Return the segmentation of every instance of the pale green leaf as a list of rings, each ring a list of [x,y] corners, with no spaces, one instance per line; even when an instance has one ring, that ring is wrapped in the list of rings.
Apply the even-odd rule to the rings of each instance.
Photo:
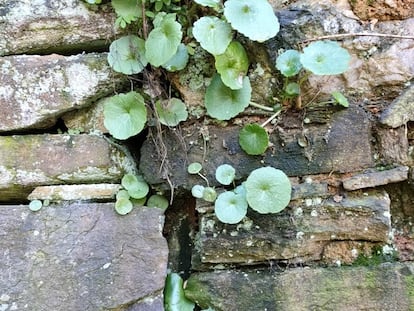
[[[164,290],[164,303],[165,311],[193,311],[195,304],[186,298],[184,293],[183,286],[183,281],[179,274],[175,273],[171,273],[167,275]]]
[[[342,106],[345,107],[349,107],[349,103],[347,99],[342,93],[338,91],[335,91],[330,94],[334,97],[334,98],[336,102],[337,103]]]
[[[223,164],[218,167],[217,168],[215,172],[215,177],[218,182],[224,185],[230,185],[233,181],[235,177],[235,171],[234,167],[228,164]]]
[[[37,199],[30,201],[29,205],[29,209],[32,211],[39,211],[43,206],[43,205],[42,201],[41,201]]]
[[[117,200],[115,203],[115,209],[117,213],[121,215],[125,215],[131,212],[133,208],[133,204],[132,203],[128,198],[123,197],[118,199]]]
[[[132,22],[137,20],[138,18],[142,16],[142,5],[141,0],[112,0],[111,3],[119,19],[123,21],[126,24],[130,24]],[[121,28],[125,28],[126,25],[123,27]]]
[[[180,44],[175,55],[165,63],[161,66],[171,72],[173,72],[181,70],[185,68],[187,64],[189,59],[189,55],[187,47],[182,43],[180,43]]]
[[[174,126],[178,125],[181,121],[185,121],[188,117],[188,113],[185,104],[179,99],[175,98],[171,98],[171,99],[163,101],[162,104],[160,101],[156,102],[156,108],[159,120],[162,124],[169,126]]]
[[[118,139],[126,139],[137,134],[142,131],[145,126],[147,118],[147,111],[145,106],[143,97],[139,94],[133,91],[128,93],[115,95],[107,99],[104,105],[104,125],[112,136]]]
[[[266,150],[269,144],[269,138],[267,133],[264,128],[257,124],[253,123],[254,124],[248,124],[243,127],[239,134],[239,143],[241,147],[247,154],[252,155],[258,155],[263,154]]]
[[[204,16],[195,22],[193,29],[193,34],[196,39],[200,44],[203,49],[214,55],[223,54],[232,39],[232,30],[230,24],[216,17]]]
[[[147,202],[147,206],[153,208],[159,208],[164,210],[168,208],[169,204],[168,200],[163,196],[161,195],[156,194],[151,196],[150,196]]]
[[[189,163],[187,170],[189,174],[198,174],[202,169],[202,165],[198,162],[194,162],[190,164]]]
[[[298,51],[294,50],[286,50],[286,51],[279,55],[276,60],[276,68],[286,77],[290,77],[295,75],[299,73],[302,68],[302,65],[300,61],[300,54]]]
[[[248,205],[246,199],[241,195],[236,194],[230,190],[220,194],[215,202],[215,206],[214,210],[216,216],[221,222],[231,224],[235,224],[239,222],[246,216],[247,212]]]

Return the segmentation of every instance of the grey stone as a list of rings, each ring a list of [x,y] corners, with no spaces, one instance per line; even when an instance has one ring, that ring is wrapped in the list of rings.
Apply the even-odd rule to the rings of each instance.
[[[411,86],[400,96],[393,101],[383,112],[381,115],[380,122],[393,128],[395,128],[404,125],[409,121],[414,121],[414,86]]]
[[[0,202],[4,202],[12,199],[25,200],[27,196],[35,187],[39,186],[69,184],[112,183],[119,183],[125,171],[131,171],[134,167],[132,161],[121,151],[102,137],[89,135],[46,135],[0,136]]]
[[[382,244],[387,243],[391,229],[390,212],[390,200],[387,194],[383,192],[374,191],[364,194],[350,194],[336,202],[332,199],[317,198],[292,201],[286,209],[277,214],[260,214],[253,212],[248,212],[248,217],[243,219],[241,223],[234,225],[223,224],[212,214],[201,215],[200,222],[200,230],[195,242],[195,250],[193,264],[193,268],[200,269],[205,269],[217,264],[230,264],[249,265],[268,262],[270,260],[280,260],[292,263],[324,260],[324,249],[332,243],[340,241],[352,241]],[[349,257],[348,248],[343,255],[339,254],[335,260]],[[328,261],[331,262],[333,258],[329,256]]]
[[[70,51],[97,50],[107,46],[117,32],[114,26],[116,16],[109,5],[90,6],[86,2],[79,0],[58,0],[54,1],[44,0],[29,1],[3,0],[0,3],[0,55],[22,54],[27,53],[33,54],[38,53],[62,52],[66,54]]]
[[[36,200],[34,199],[43,200],[55,201],[88,200],[109,200],[114,199],[121,186],[120,184],[85,184],[81,185],[68,185],[46,186],[40,186],[35,188],[28,196],[28,200]]]
[[[56,54],[44,56],[27,55],[4,57],[0,58],[0,132],[13,131],[29,128],[47,128],[55,124],[57,118],[65,112],[85,107],[100,98],[113,93],[114,89],[124,85],[127,80],[127,76],[114,75],[107,62],[105,53],[101,54],[93,53],[65,57]]]
[[[318,310],[345,311],[377,310],[382,311],[411,311],[414,303],[413,295],[414,263],[387,263],[376,266],[368,267],[316,268],[295,268],[280,272],[266,270],[246,271],[218,271],[193,274],[188,281],[185,293],[187,297],[196,301],[203,308],[210,307],[217,311],[265,310],[300,311]]]
[[[392,128],[379,126],[376,130],[376,137],[378,141],[378,150],[381,160],[385,163],[393,165],[397,164],[404,165],[409,165],[412,161],[409,156],[409,139],[407,134],[407,130],[406,126],[396,127],[398,128]]]
[[[114,203],[98,204],[81,204],[77,203],[43,207],[39,212],[31,212],[27,206],[2,206],[0,210],[1,227],[0,254],[0,296],[8,296],[7,304],[18,310],[26,309],[35,311],[52,310],[60,311],[133,310],[163,310],[159,303],[162,299],[162,293],[167,270],[168,245],[162,235],[162,230],[164,218],[162,210],[155,208],[135,207],[131,213],[125,216],[120,216],[114,212]],[[147,309],[143,307],[152,305],[155,306]],[[134,308],[126,309],[135,304]]]
[[[399,167],[382,171],[359,174],[353,176],[342,180],[344,189],[349,190],[354,190],[374,187],[403,181],[408,179],[408,174],[409,168],[406,166],[401,166]]]
[[[177,187],[182,186],[190,190],[193,185],[201,183],[200,177],[187,174],[187,164],[197,161],[203,164],[203,172],[209,180],[211,184],[215,184],[215,171],[218,166],[225,163],[230,164],[235,168],[237,173],[236,178],[243,180],[255,169],[262,166],[270,165],[282,170],[289,176],[300,176],[323,173],[329,173],[333,171],[344,172],[351,172],[374,166],[374,162],[371,153],[371,125],[367,115],[362,108],[355,107],[333,113],[330,121],[325,124],[318,124],[302,125],[299,117],[289,112],[282,116],[278,124],[269,127],[271,146],[263,156],[249,156],[241,148],[238,141],[239,132],[241,127],[229,125],[222,127],[197,123],[181,127],[181,132],[166,129],[162,140],[167,149],[168,161],[164,161],[157,153],[159,149],[156,145],[162,143],[150,139],[145,141],[141,150],[140,169],[149,183],[156,184],[165,182],[165,172],[160,172],[159,164],[164,162],[170,175],[171,182]],[[298,138],[305,136],[307,140],[307,146],[301,147],[298,143]]]

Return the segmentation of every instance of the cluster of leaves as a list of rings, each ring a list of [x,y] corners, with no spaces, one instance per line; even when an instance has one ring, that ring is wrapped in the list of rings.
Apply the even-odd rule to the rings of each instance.
[[[236,172],[234,168],[228,164],[224,164],[217,167],[215,174],[216,181],[225,186],[233,185],[235,187],[231,190],[227,190],[217,195],[216,190],[210,186],[194,185],[192,189],[192,195],[197,198],[203,199],[209,202],[214,202],[214,209],[216,216],[222,223],[235,224],[241,221],[246,216],[249,205],[254,210],[263,214],[281,212],[288,204],[291,197],[291,184],[289,179],[283,171],[269,166],[256,169],[252,171],[244,182],[237,186],[234,183]],[[200,172],[202,168],[200,164],[196,162],[189,165],[188,170],[189,174],[198,174],[205,179]]]
[[[291,98],[300,96],[301,83],[305,80],[302,79],[297,82],[291,82],[289,78],[297,76],[303,69],[316,75],[334,75],[344,73],[348,68],[350,59],[350,55],[347,50],[339,46],[338,42],[328,41],[317,41],[304,48],[302,53],[296,50],[287,50],[280,54],[276,60],[276,67],[286,78],[284,86],[284,92],[285,98]],[[332,93],[335,102],[347,108],[349,104],[346,98],[339,92],[336,91]]]
[[[169,205],[168,200],[161,195],[157,194],[151,195],[147,201],[147,196],[150,190],[149,185],[145,181],[142,176],[138,175],[131,174],[127,174],[123,176],[121,181],[122,189],[117,193],[116,198],[115,209],[118,214],[123,215],[130,213],[135,205],[141,206],[145,204],[146,206],[151,207],[155,207],[163,209],[167,209]]]

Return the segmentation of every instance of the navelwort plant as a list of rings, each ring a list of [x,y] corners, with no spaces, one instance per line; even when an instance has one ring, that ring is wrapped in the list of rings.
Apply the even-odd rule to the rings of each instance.
[[[235,224],[239,222],[246,216],[248,207],[262,214],[277,213],[281,211],[287,206],[290,201],[291,195],[291,184],[289,179],[283,171],[269,166],[256,169],[252,171],[244,182],[237,186],[234,183],[236,172],[234,168],[228,164],[224,164],[217,167],[215,174],[216,181],[225,186],[233,185],[233,189],[225,191],[217,195],[216,190],[209,186],[205,187],[197,184],[192,187],[192,195],[197,198],[205,200],[209,202],[214,202],[214,211],[216,216],[222,223]],[[200,174],[201,168],[201,164],[196,162],[189,165],[188,172],[194,174]],[[195,166],[200,169],[195,170],[189,169]],[[203,175],[200,176],[205,179]]]

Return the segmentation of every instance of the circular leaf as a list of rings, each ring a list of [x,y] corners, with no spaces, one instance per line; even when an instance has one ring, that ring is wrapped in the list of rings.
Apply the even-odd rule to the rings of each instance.
[[[267,133],[264,128],[257,124],[247,124],[242,129],[239,134],[239,143],[241,147],[247,154],[252,155],[258,155],[263,154],[266,150],[269,144],[269,138]]]
[[[277,213],[284,209],[289,203],[291,196],[291,184],[289,179],[283,171],[270,167],[262,167],[251,172],[245,183],[247,201],[250,207],[256,211],[263,214],[270,213]]]
[[[174,126],[178,125],[181,121],[185,121],[188,117],[188,113],[185,104],[180,100],[176,98],[172,98],[167,100],[167,104],[163,106],[160,101],[156,102],[156,108],[159,120],[162,124],[169,126]]]
[[[125,94],[119,94],[108,98],[104,105],[104,125],[112,136],[118,139],[126,139],[137,134],[142,131],[146,123],[147,117],[147,111],[145,106],[143,97],[139,94],[135,92],[130,92]]]
[[[205,201],[210,202],[214,202],[216,200],[217,196],[217,194],[214,188],[210,187],[205,187],[203,191],[203,197],[202,197]]]
[[[188,167],[187,170],[189,174],[197,174],[202,170],[202,166],[201,164],[197,162],[195,162],[191,163]]]
[[[235,29],[252,40],[262,42],[274,37],[279,31],[280,26],[278,20],[273,11],[273,9],[267,0],[229,0],[225,2],[224,14],[226,18],[232,26]]]
[[[294,82],[291,82],[286,85],[285,90],[286,95],[292,97],[300,95],[300,87],[298,83]]]
[[[216,74],[212,80],[206,91],[205,98],[205,104],[207,112],[210,116],[219,120],[228,120],[234,117],[244,110],[249,104],[251,97],[251,91],[252,91],[248,77],[243,77],[243,87],[239,90],[233,90],[226,86],[221,80],[220,75]]]
[[[39,211],[43,206],[42,201],[35,199],[37,200],[34,200],[30,201],[29,206],[29,208],[30,210],[36,212],[34,211]]]
[[[188,62],[189,58],[189,56],[187,48],[184,44],[181,43],[178,47],[176,54],[164,64],[163,63],[162,67],[171,72],[173,72],[181,70],[185,68]]]
[[[154,66],[158,67],[167,62],[176,54],[182,38],[181,24],[174,20],[170,17],[175,14],[168,14],[161,19],[161,20],[157,22],[157,26],[150,32],[147,39],[145,43],[146,55],[147,60]]]
[[[156,194],[151,196],[150,197],[147,202],[147,206],[153,208],[159,208],[164,210],[168,208],[169,204],[168,200],[164,197],[164,196]]]
[[[227,47],[230,43],[232,39],[232,30],[230,24],[216,17],[206,16],[202,17],[194,23],[193,34],[196,40],[200,43],[201,47],[210,53],[216,55],[224,53]]]
[[[221,75],[221,79],[224,84],[234,90],[241,89],[243,86],[243,77],[247,74],[249,63],[246,51],[240,43],[236,41],[232,41],[229,45],[223,54],[215,56],[215,65],[217,72]]]
[[[125,36],[112,42],[109,49],[109,53],[107,59],[109,64],[115,71],[126,74],[136,74],[142,71],[148,63],[145,57],[145,42],[140,38],[134,35],[128,35],[130,36]]]
[[[231,191],[228,191],[220,194],[215,202],[215,215],[221,222],[231,224],[235,224],[239,222],[246,216],[247,212],[248,205],[246,199],[242,195],[238,195]]]
[[[230,185],[233,181],[235,177],[235,168],[228,164],[223,164],[216,168],[215,177],[217,181],[224,185]]]
[[[191,192],[193,197],[198,198],[203,198],[203,194],[205,187],[201,185],[194,185],[192,188]]]
[[[345,72],[348,68],[349,62],[351,57],[347,50],[339,46],[338,42],[330,41],[317,41],[312,43],[303,50],[303,54],[300,55],[300,60],[304,68],[308,70],[317,75],[332,75],[339,74]]]
[[[288,50],[283,53],[277,57],[276,62],[276,68],[286,77],[290,77],[295,75],[299,73],[302,68],[302,65],[300,61],[300,54],[298,51],[294,50]]]
[[[117,200],[115,204],[115,209],[117,213],[121,215],[125,215],[132,211],[133,207],[133,205],[131,201],[129,199],[125,198],[121,198]]]
[[[147,183],[143,180],[138,179],[135,175],[131,174],[128,174],[124,175],[121,181],[122,186],[127,190],[129,195],[133,198],[135,199],[139,199],[143,198],[147,195],[149,191],[149,187]]]
[[[130,198],[130,194],[129,196],[128,191],[124,190],[119,190],[117,194],[116,195],[116,199],[124,198],[128,199]]]

